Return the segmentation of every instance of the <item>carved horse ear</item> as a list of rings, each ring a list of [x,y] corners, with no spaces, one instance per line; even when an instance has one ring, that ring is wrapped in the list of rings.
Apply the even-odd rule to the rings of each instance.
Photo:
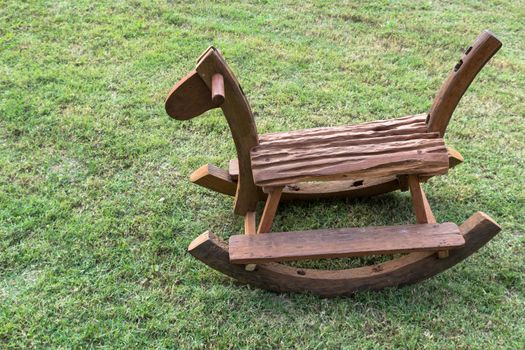
[[[180,120],[187,120],[196,117],[213,108],[218,106],[214,103],[213,103],[210,90],[195,70],[193,70],[178,82],[169,93],[165,103],[165,108],[168,115],[173,118]]]
[[[222,74],[213,74],[211,82],[211,90],[201,78],[196,69],[194,69],[176,84],[169,93],[165,103],[165,109],[168,115],[179,120],[185,120],[193,118],[200,115],[209,110],[218,107],[223,103],[225,98],[224,93],[224,80]],[[211,46],[203,52],[197,61],[197,65],[201,64],[202,59],[211,51],[215,54],[219,55],[218,51]]]

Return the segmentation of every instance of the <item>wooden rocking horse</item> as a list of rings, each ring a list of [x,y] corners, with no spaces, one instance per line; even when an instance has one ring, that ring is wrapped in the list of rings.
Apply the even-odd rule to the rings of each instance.
[[[498,224],[483,212],[477,212],[459,227],[453,223],[437,223],[420,183],[433,176],[446,174],[448,170],[464,160],[456,150],[445,147],[443,137],[452,114],[464,93],[479,71],[500,48],[502,43],[491,33],[485,30],[465,52],[439,91],[428,114],[411,115],[397,119],[346,126],[317,128],[298,131],[258,135],[251,109],[240,85],[217,49],[210,47],[198,59],[196,68],[174,86],[165,103],[167,113],[175,119],[188,120],[214,108],[221,108],[227,120],[237,150],[237,159],[231,160],[227,171],[207,163],[190,175],[190,181],[212,190],[235,197],[234,213],[244,216],[244,235],[235,235],[229,238],[229,246],[208,230],[191,243],[188,249],[192,255],[211,267],[244,283],[275,291],[299,292],[308,291],[326,297],[349,294],[359,290],[376,289],[413,283],[430,277],[458,263],[479,249],[500,231]],[[317,230],[298,232],[269,233],[280,200],[372,196],[397,190],[410,190],[417,223],[413,225]],[[369,255],[392,255],[398,253],[409,253],[383,263],[344,270],[303,269],[277,263],[292,260],[349,257]],[[257,228],[255,208],[260,200],[266,202]]]

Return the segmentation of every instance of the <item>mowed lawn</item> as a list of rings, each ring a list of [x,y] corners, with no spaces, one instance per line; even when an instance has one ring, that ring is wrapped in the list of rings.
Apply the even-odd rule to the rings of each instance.
[[[0,348],[38,348],[309,349],[525,349],[525,2],[502,0],[494,2],[468,1],[453,3],[400,1],[358,2],[298,2],[264,1],[251,2],[171,1],[5,1],[0,7]],[[208,228],[223,238],[242,232],[242,219],[232,214],[232,199],[191,184],[187,178],[194,169],[208,162],[224,167],[235,152],[225,120],[218,109],[185,123],[170,119],[164,111],[163,100],[174,83],[192,69],[199,54],[211,44],[219,48],[239,78],[252,105],[260,133],[364,122],[427,112],[437,90],[468,44],[484,29],[491,29],[503,43],[503,47],[470,87],[452,118],[445,141],[463,154],[465,162],[445,176],[432,179],[424,187],[438,220],[460,223],[480,209],[504,227],[500,234],[479,252],[448,271],[416,285],[357,294],[347,298],[321,299],[313,295],[277,294],[242,285],[202,264],[185,252],[190,241]],[[335,200],[281,205],[273,230],[286,230],[415,223],[408,194],[399,192],[363,200]],[[324,268],[340,268],[361,262],[344,260],[314,264]]]

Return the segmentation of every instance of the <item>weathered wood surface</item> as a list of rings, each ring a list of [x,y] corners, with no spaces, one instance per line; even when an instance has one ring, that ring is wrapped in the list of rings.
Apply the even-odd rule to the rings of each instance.
[[[451,147],[447,146],[447,150],[449,162],[449,169],[450,169],[462,163],[464,160],[463,156],[458,151]],[[230,160],[228,166],[228,171],[232,180],[237,181],[239,173],[238,161],[236,158]],[[420,180],[424,181],[428,180],[431,176],[427,176],[425,177],[421,177]],[[351,184],[356,180],[341,180],[346,181]],[[375,178],[370,180],[369,182],[372,180],[378,180]],[[323,184],[327,184],[326,182]]]
[[[236,195],[234,208],[234,212],[239,215],[244,215],[246,212],[255,210],[259,197],[259,190],[253,180],[250,158],[250,149],[258,144],[258,137],[255,123],[251,109],[247,100],[237,80],[217,50],[211,47],[203,54],[197,64],[196,71],[209,89],[207,95],[211,101],[212,78],[215,74],[219,74],[223,77],[224,89],[224,101],[220,106],[227,120],[235,144],[239,162],[240,173]]]
[[[229,240],[229,250],[230,262],[237,264],[276,262],[282,261],[348,257],[402,253],[418,251],[434,251],[458,248],[464,245],[465,241],[456,224],[452,223],[444,223],[442,224],[430,224],[383,226],[356,228],[314,230],[298,232],[285,232],[254,236],[238,235],[231,236]]]
[[[449,164],[447,151],[443,141],[437,133],[426,132],[425,115],[415,115],[392,120],[373,122],[350,126],[311,129],[284,133],[268,134],[260,137],[258,145],[251,150],[251,161],[255,183],[260,186],[278,186],[303,181],[323,181],[350,178],[355,179],[375,177],[383,177],[404,174],[436,175],[447,173]]]
[[[196,238],[190,245],[188,249],[192,255],[209,266],[244,283],[261,288],[279,292],[310,292],[325,297],[332,297],[351,294],[357,291],[366,290],[377,290],[387,287],[398,286],[415,283],[433,276],[455,265],[475,252],[484,245],[500,231],[500,227],[488,215],[478,211],[460,226],[460,231],[465,240],[465,245],[461,248],[450,251],[450,256],[445,259],[438,259],[434,252],[423,252],[413,253],[379,264],[351,269],[330,271],[328,270],[302,269],[276,263],[270,263],[258,265],[256,270],[251,272],[245,271],[244,266],[230,263],[229,258],[228,245],[215,236],[212,232],[208,231]]]
[[[450,119],[455,109],[463,95],[478,73],[496,52],[501,48],[502,44],[490,31],[484,31],[465,52],[448,77],[438,92],[429,113],[428,127],[429,131],[439,132],[442,137],[444,135]]]
[[[328,182],[306,182],[288,185],[284,187],[281,201],[296,200],[306,200],[328,198],[335,198],[346,197],[351,198],[366,197],[394,191],[398,189],[408,189],[408,182],[404,188],[399,182],[400,178],[393,176],[382,178],[377,178],[363,179],[362,183],[358,180],[344,180]],[[449,163],[449,169],[461,164],[464,160],[461,154],[456,150],[448,146],[447,148]],[[231,159],[229,162],[228,171],[232,180],[236,182],[239,172],[237,159]],[[420,179],[423,183],[432,176],[421,176]],[[263,194],[262,201],[267,197]],[[232,192],[230,195],[234,196],[236,192]],[[408,179],[405,175],[403,179]]]

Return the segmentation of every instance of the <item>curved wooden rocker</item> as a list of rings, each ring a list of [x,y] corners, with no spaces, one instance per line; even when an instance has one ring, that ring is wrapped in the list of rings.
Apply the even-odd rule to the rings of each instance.
[[[446,174],[448,170],[464,160],[455,149],[446,147],[443,138],[452,113],[466,90],[477,74],[502,45],[491,32],[485,30],[465,52],[439,91],[429,113],[355,125],[313,129],[258,135],[250,107],[240,85],[217,49],[210,47],[199,57],[196,68],[171,89],[165,104],[167,113],[175,119],[188,120],[214,108],[221,108],[228,122],[237,151],[237,159],[231,160],[228,171],[206,163],[189,177],[192,182],[218,192],[235,197],[234,213],[245,217],[245,235],[232,235],[228,246],[210,232],[205,232],[191,243],[189,252],[211,267],[241,281],[258,287],[276,291],[311,292],[324,296],[342,295],[365,289],[376,289],[413,283],[432,276],[458,263],[489,241],[501,228],[489,217],[479,211],[459,227],[453,223],[437,224],[420,183],[433,176]],[[417,221],[417,225],[406,225],[262,234],[269,232],[280,200],[290,200],[338,197],[366,197],[398,190],[410,190]],[[376,265],[336,271],[300,269],[276,263],[291,260],[349,257],[368,255],[389,255],[399,253],[409,253],[400,258]],[[255,212],[258,201],[266,201],[257,229]]]
[[[352,294],[357,291],[366,290],[377,290],[388,287],[407,285],[418,282],[431,277],[449,268],[463,260],[475,252],[484,245],[498,233],[500,228],[492,219],[482,212],[477,212],[460,226],[460,231],[466,242],[462,248],[450,251],[449,257],[445,259],[439,259],[434,252],[417,252],[380,264],[342,270],[328,270],[302,269],[276,263],[259,264],[254,271],[246,271],[242,265],[231,264],[229,258],[228,245],[212,233],[208,231],[202,234],[191,243],[188,249],[192,255],[214,269],[236,279],[241,282],[257,287],[279,292],[310,292],[325,297],[333,297]]]

